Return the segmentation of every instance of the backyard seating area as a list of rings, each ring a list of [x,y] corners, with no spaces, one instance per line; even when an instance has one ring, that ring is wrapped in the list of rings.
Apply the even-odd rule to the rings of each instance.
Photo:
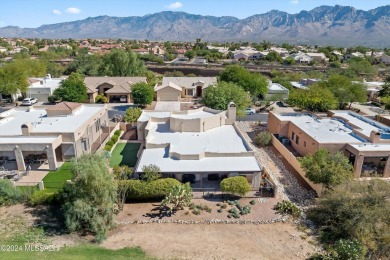
[[[47,154],[45,153],[41,153],[43,154],[29,154],[23,158],[26,164],[42,164],[47,163]]]
[[[27,171],[21,172],[15,171],[17,170],[9,170],[5,168],[3,167],[5,166],[0,166],[0,179],[8,179],[16,181],[20,180],[23,176],[27,175],[28,173]]]

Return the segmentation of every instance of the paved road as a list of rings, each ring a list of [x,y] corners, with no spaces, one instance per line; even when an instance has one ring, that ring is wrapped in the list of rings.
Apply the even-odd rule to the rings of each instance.
[[[244,117],[239,117],[238,116],[237,121],[255,121],[268,122],[268,113],[255,113],[257,114],[242,116]]]

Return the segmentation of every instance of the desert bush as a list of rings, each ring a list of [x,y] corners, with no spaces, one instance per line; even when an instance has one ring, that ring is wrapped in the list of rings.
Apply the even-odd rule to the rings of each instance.
[[[251,205],[255,205],[256,204],[256,200],[252,199],[254,200],[252,200],[249,202]]]
[[[55,193],[54,192],[50,192],[46,190],[36,190],[32,195],[30,199],[29,204],[33,206],[40,205],[47,205],[51,204],[55,197]]]
[[[300,217],[301,213],[301,210],[293,203],[291,201],[283,200],[282,202],[278,202],[274,207],[274,210],[281,214],[288,214],[293,216],[294,217]]]
[[[363,249],[360,243],[356,240],[350,240],[340,239],[333,245],[334,253],[333,251],[334,259],[342,259],[355,260],[359,260],[364,259],[364,254]]]
[[[178,180],[171,178],[164,178],[153,181],[149,182],[138,180],[127,180],[119,181],[119,185],[127,185],[129,190],[128,189],[127,200],[155,200],[164,198],[168,195],[172,187],[177,186],[182,184]]]
[[[271,133],[267,131],[264,131],[260,133],[254,138],[254,143],[258,146],[267,146],[271,144],[272,140],[272,135]]]
[[[16,189],[11,182],[12,181],[6,180],[0,180],[0,206],[5,206],[17,204],[23,200],[23,196],[20,190]]]
[[[250,186],[246,178],[242,176],[237,176],[235,177],[231,177],[223,179],[220,184],[221,191],[232,194],[236,195],[240,195],[242,196],[249,192],[251,187]]]

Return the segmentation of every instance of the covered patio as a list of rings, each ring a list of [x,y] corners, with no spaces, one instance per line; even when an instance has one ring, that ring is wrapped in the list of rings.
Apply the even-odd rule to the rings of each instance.
[[[366,143],[364,144],[347,144],[344,150],[344,154],[349,158],[350,163],[352,163],[354,167],[354,175],[356,178],[365,177],[379,177],[390,178],[390,144],[370,144]]]

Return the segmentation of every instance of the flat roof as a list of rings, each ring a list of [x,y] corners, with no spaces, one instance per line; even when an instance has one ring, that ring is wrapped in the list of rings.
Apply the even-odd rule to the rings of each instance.
[[[38,88],[58,88],[60,86],[60,82],[65,79],[61,78],[54,78],[50,79],[38,78],[32,78],[44,82],[44,84],[33,84],[28,87],[29,88],[33,89]]]
[[[205,132],[171,132],[170,129],[169,122],[157,122],[151,124],[147,138],[147,142],[151,144],[163,144],[170,143],[170,152],[176,152],[182,154],[198,154],[202,152],[232,153],[247,152],[247,150],[242,140],[238,135],[233,126],[229,125],[225,125],[208,130]]]
[[[347,124],[338,120],[331,118],[327,118],[321,119],[309,114],[295,113],[280,113],[282,114],[277,114],[278,118],[285,121],[289,121],[293,123],[298,127],[304,131],[310,136],[314,139],[321,143],[359,143],[363,141],[352,132],[352,128]]]
[[[105,106],[96,104],[92,105],[84,105],[72,115],[64,116],[55,116],[47,117],[47,113],[45,109],[33,109],[32,111],[24,110],[16,110],[11,114],[0,121],[0,136],[15,136],[22,135],[21,126],[27,123],[31,123],[32,127],[31,132],[34,133],[72,133],[78,129],[83,124],[101,110]]]
[[[151,117],[162,118],[166,118],[170,117],[171,113],[172,112],[166,111],[144,111],[146,110],[142,111],[141,115],[138,120],[139,121],[144,122],[148,121]]]
[[[1,137],[0,140],[0,144],[50,144],[55,140],[59,137],[57,136],[47,136],[43,137],[37,136],[39,137],[33,136],[27,136],[25,137]]]
[[[202,111],[191,112],[193,113],[189,112],[188,114],[178,114],[172,113],[171,117],[173,118],[188,119],[192,119],[208,117],[215,115],[215,113],[211,113],[206,111],[200,110]]]
[[[334,110],[329,112],[334,113],[333,117],[337,116],[346,120],[360,129],[356,129],[360,132],[369,137],[372,131],[385,132],[390,132],[390,127],[387,126],[368,118],[362,116],[352,112],[351,111]]]
[[[390,144],[380,144],[367,143],[363,144],[349,144],[357,150],[360,151],[365,152],[363,151],[369,152],[367,151],[382,152],[389,152],[390,150]]]
[[[256,157],[206,157],[199,160],[180,160],[166,156],[167,150],[169,148],[157,148],[153,149],[145,149],[139,162],[136,171],[138,172],[142,172],[142,167],[146,165],[157,164],[162,172],[200,172],[256,172],[260,171],[260,168],[255,158]]]

